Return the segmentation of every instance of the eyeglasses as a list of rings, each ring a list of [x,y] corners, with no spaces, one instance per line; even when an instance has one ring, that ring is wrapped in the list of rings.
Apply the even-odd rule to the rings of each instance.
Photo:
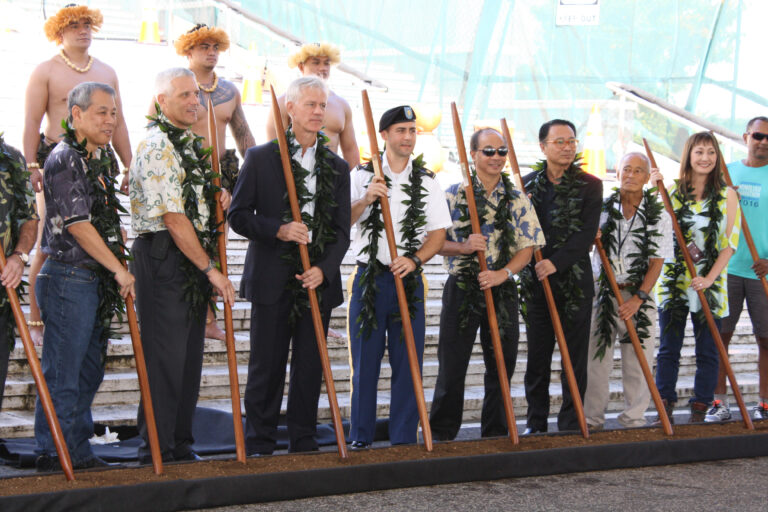
[[[768,134],[763,133],[759,132],[750,132],[750,134],[754,140],[759,142],[768,139]]]
[[[544,141],[555,144],[558,148],[562,148],[567,145],[574,147],[578,146],[579,140],[575,138],[566,139],[562,138],[551,140]]]
[[[493,157],[497,153],[501,157],[505,157],[509,151],[507,147],[503,147],[495,148],[488,146],[481,149],[481,152],[487,157]]]

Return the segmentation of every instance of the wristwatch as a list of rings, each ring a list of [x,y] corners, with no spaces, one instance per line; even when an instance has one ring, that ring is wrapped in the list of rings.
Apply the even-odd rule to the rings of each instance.
[[[423,265],[423,262],[415,253],[413,254],[405,256],[412,260],[415,264],[417,269]]]
[[[216,268],[216,263],[213,261],[215,260],[210,259],[209,262],[208,266],[204,269],[202,270],[205,275],[206,273],[206,275],[211,271]]]
[[[28,254],[18,250],[17,250],[12,253],[13,254],[18,255],[23,263],[24,263],[24,265],[28,264],[29,260],[29,256]]]
[[[513,280],[514,273],[509,269],[505,267],[502,269],[505,270],[507,274],[507,280],[511,281],[512,280]]]
[[[635,295],[639,297],[643,302],[645,302],[651,299],[650,295],[643,291],[638,289]]]

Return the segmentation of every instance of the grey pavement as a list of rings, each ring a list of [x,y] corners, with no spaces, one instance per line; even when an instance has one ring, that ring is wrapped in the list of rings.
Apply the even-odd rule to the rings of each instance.
[[[369,511],[478,511],[487,510],[564,511],[657,511],[672,512],[741,510],[746,511],[768,511],[768,457],[678,465],[487,481],[332,496],[273,503],[235,506],[207,509],[216,512],[312,512],[364,510]]]

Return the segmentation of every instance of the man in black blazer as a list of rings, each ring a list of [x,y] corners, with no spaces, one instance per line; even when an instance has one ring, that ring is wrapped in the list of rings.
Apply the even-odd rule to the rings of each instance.
[[[325,146],[326,139],[320,131],[323,126],[328,92],[327,86],[318,77],[302,77],[291,83],[286,93],[286,105],[292,124],[287,133],[292,159],[292,166],[303,222],[292,222],[278,145],[273,141],[248,150],[234,192],[228,218],[232,229],[250,240],[239,294],[252,302],[249,371],[245,394],[245,406],[247,419],[246,448],[249,455],[273,453],[276,443],[276,433],[283,393],[289,344],[293,342],[287,413],[290,452],[318,450],[315,437],[322,372],[306,289],[317,289],[326,332],[332,308],[343,303],[340,266],[350,242],[350,201],[348,164]],[[304,273],[301,267],[297,244],[307,244],[312,267]]]
[[[594,289],[589,253],[598,229],[602,200],[602,181],[582,171],[580,166],[575,163],[577,141],[575,127],[570,121],[555,119],[543,124],[539,132],[540,147],[545,157],[524,180],[546,239],[546,245],[542,250],[543,260],[537,263],[532,261],[521,273],[521,303],[526,323],[528,350],[528,359],[524,382],[528,405],[526,434],[546,431],[550,402],[549,387],[553,351],[556,340],[541,281],[548,276],[566,336],[566,341],[581,399],[586,391],[588,345],[591,321],[591,305]],[[558,417],[558,430],[577,430],[579,426],[570,390],[564,374],[561,378],[563,401]]]

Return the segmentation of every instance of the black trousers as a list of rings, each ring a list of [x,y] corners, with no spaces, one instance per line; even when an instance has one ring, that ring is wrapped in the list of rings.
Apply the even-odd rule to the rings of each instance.
[[[552,358],[556,340],[547,304],[542,291],[539,297],[527,303],[528,316],[526,320],[528,353],[527,366],[524,381],[528,406],[527,415],[527,427],[547,432],[547,419],[549,414],[550,400],[549,389]],[[562,312],[562,304],[556,300],[565,335],[567,345],[577,384],[582,401],[586,390],[588,349],[590,330],[592,296],[584,298],[580,303],[578,311],[568,322]],[[562,371],[561,379],[563,402],[558,415],[557,424],[560,431],[580,429],[566,375]]]
[[[271,454],[275,449],[278,420],[285,386],[285,378],[289,347],[292,347],[287,412],[287,425],[289,437],[289,452],[317,451],[316,431],[318,406],[322,376],[322,368],[310,310],[300,317],[293,328],[289,325],[289,314],[293,305],[293,299],[290,293],[284,291],[277,303],[268,305],[252,304],[250,335],[250,356],[244,402],[246,413],[246,450],[248,454]],[[327,333],[330,317],[330,309],[322,313],[323,329]]]
[[[460,330],[459,308],[464,298],[464,291],[459,288],[457,277],[450,275],[447,280],[443,293],[438,346],[439,370],[430,415],[430,426],[436,440],[451,440],[455,438],[460,428],[463,412],[465,379],[478,327],[485,366],[484,385],[485,390],[481,415],[481,433],[482,437],[503,436],[508,432],[500,384],[487,316],[483,314],[470,315],[466,328]],[[519,327],[517,299],[507,304],[495,304],[496,309],[506,308],[512,322],[501,338],[503,357],[509,381],[513,374],[517,357],[519,337]],[[514,288],[515,284],[510,282],[503,285]]]
[[[131,270],[136,279],[137,306],[148,376],[161,452],[164,460],[172,460],[188,454],[194,441],[192,433],[192,423],[199,393],[203,357],[206,308],[205,303],[193,311],[189,303],[184,297],[184,285],[187,278],[181,267],[184,257],[171,240],[165,255],[152,250],[153,240],[137,238],[133,244]],[[139,450],[139,457],[150,456],[143,402],[139,406],[137,423],[143,442]],[[208,286],[204,274],[200,271],[200,287]],[[159,232],[156,238],[171,235],[166,232]]]
[[[7,376],[11,349],[9,345],[9,338],[7,334],[7,327],[9,322],[15,322],[11,316],[11,318],[0,316],[0,411],[2,411],[2,405],[3,401],[5,384]]]

